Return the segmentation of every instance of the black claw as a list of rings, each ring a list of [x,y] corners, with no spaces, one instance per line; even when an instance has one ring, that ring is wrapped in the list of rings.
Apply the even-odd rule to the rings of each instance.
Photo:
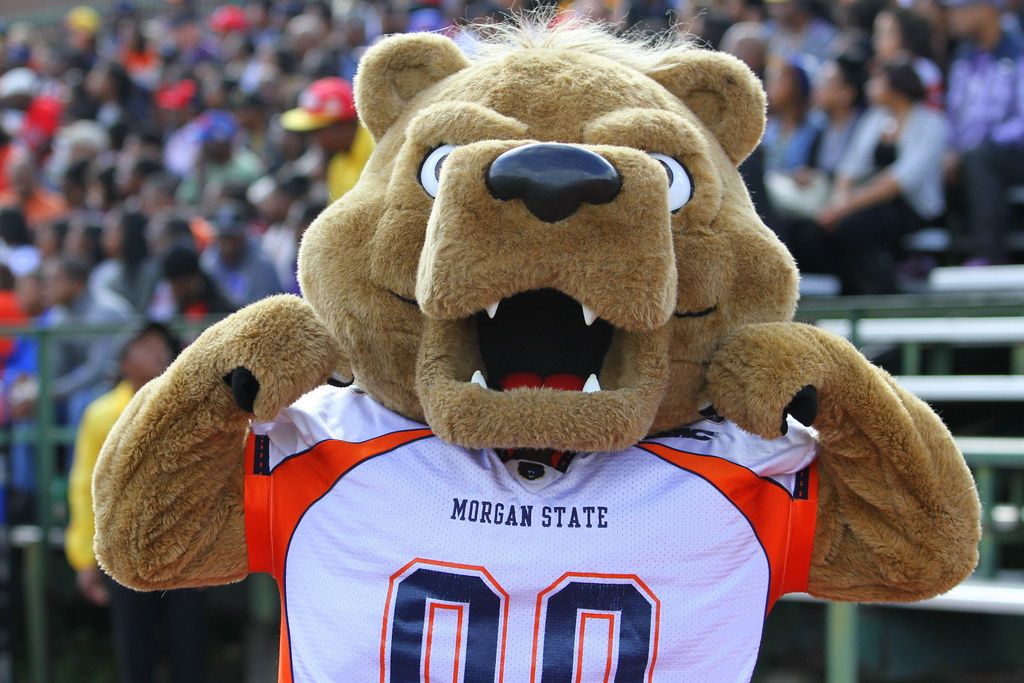
[[[252,413],[257,395],[260,388],[260,384],[253,374],[246,367],[237,367],[223,377],[224,381],[231,389],[235,403],[240,409],[248,413]]]
[[[788,430],[785,416],[790,415],[804,426],[811,426],[816,418],[818,411],[817,389],[811,385],[806,385],[798,391],[788,405],[784,412],[781,432],[784,436]]]

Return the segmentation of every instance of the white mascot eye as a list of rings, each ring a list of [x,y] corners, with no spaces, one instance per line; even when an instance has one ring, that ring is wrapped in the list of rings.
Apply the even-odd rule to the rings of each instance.
[[[419,177],[419,181],[427,193],[432,197],[436,197],[438,193],[439,179],[442,166],[446,158],[456,147],[457,145],[447,144],[439,147],[430,152],[425,158],[420,166]]]
[[[668,176],[669,183],[668,200],[670,211],[674,212],[680,209],[689,202],[693,193],[693,184],[689,173],[681,163],[672,157],[659,153],[651,153],[650,156],[662,164]]]

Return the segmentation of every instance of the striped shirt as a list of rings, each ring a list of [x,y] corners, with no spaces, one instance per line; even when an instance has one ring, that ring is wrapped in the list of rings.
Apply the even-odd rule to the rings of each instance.
[[[884,169],[875,167],[875,151],[891,121],[891,116],[885,108],[874,107],[862,116],[852,140],[837,169],[837,175],[863,181],[884,170],[892,176],[900,187],[903,198],[923,220],[932,220],[946,211],[942,176],[944,148],[947,137],[947,125],[944,115],[918,103],[910,110],[896,144],[896,161]]]

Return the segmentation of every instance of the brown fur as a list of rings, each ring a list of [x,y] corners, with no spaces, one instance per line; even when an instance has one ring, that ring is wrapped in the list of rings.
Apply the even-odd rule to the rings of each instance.
[[[108,573],[122,583],[141,590],[219,584],[242,579],[248,570],[244,531],[241,452],[250,417],[237,408],[223,376],[239,366],[250,368],[262,385],[253,410],[257,418],[267,420],[308,391],[323,383],[341,358],[337,344],[306,302],[284,294],[257,303],[206,330],[161,376],[140,389],[114,427],[103,448],[94,473],[93,492],[97,532],[94,546],[98,560]]]
[[[653,432],[691,422],[708,399],[745,430],[776,437],[784,409],[795,392],[808,383],[820,389],[821,500],[811,581],[815,594],[846,600],[914,599],[940,592],[967,576],[976,561],[979,510],[970,475],[942,423],[924,404],[905,394],[842,339],[790,322],[795,308],[797,275],[792,258],[756,215],[735,165],[753,149],[764,127],[764,94],[752,73],[731,56],[679,47],[632,52],[614,40],[551,38],[542,32],[534,46],[492,50],[480,61],[468,61],[446,38],[420,34],[387,38],[367,52],[357,78],[357,106],[379,144],[357,187],[315,221],[300,246],[300,281],[309,307],[295,299],[274,299],[246,308],[209,332],[133,402],[106,446],[95,478],[100,562],[120,581],[141,588],[234,581],[246,572],[238,471],[246,417],[233,407],[220,376],[241,364],[262,381],[256,414],[267,418],[336,369],[351,374],[381,404],[429,426],[451,443],[471,447],[540,447],[592,451],[616,451]],[[467,381],[481,366],[472,320],[474,313],[507,295],[534,288],[557,288],[586,304],[617,328],[597,394],[543,390],[488,391]],[[556,225],[541,223],[518,202],[498,202],[483,185],[483,170],[499,153],[531,141],[561,141],[597,150],[623,171],[623,190],[611,204],[584,207]],[[685,164],[694,181],[694,197],[681,211],[666,216],[664,171],[645,152],[670,153]],[[433,148],[447,143],[460,145],[445,163],[436,200],[417,184],[419,163]]]

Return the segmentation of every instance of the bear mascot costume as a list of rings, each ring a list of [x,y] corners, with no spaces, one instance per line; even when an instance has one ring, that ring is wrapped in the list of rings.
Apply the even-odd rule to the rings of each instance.
[[[419,34],[388,37],[366,51],[355,81],[357,109],[378,144],[356,187],[317,218],[300,243],[299,273],[303,297],[277,296],[252,304],[206,330],[167,371],[137,393],[105,443],[94,477],[97,557],[112,578],[139,591],[224,584],[261,571],[276,577],[281,597],[280,681],[602,681],[738,681],[751,677],[767,612],[783,593],[797,591],[844,601],[913,601],[945,592],[969,575],[977,560],[980,508],[970,472],[939,417],[840,337],[794,321],[798,276],[792,257],[757,217],[736,166],[757,146],[766,120],[764,91],[749,69],[732,57],[676,41],[629,38],[586,21],[527,21],[505,24],[463,50],[447,36]]]

